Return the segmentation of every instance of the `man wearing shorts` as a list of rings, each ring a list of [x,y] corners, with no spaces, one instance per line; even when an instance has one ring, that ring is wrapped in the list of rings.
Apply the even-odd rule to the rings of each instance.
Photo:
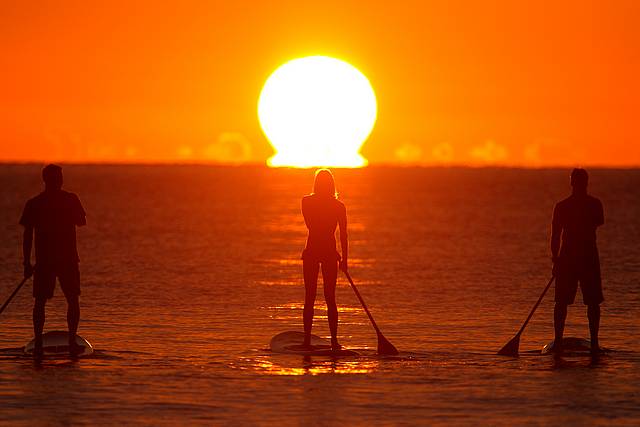
[[[79,298],[80,292],[79,259],[76,246],[76,226],[86,225],[86,215],[77,195],[62,190],[63,176],[61,167],[50,164],[43,169],[42,176],[46,190],[27,202],[19,223],[24,226],[23,247],[25,278],[34,275],[33,294],[35,301],[33,311],[33,321],[35,338],[34,357],[42,357],[42,336],[45,319],[45,305],[47,300],[53,296],[56,280],[58,279],[68,304],[67,317],[69,336],[69,351],[71,355],[79,354],[83,348],[75,343],[75,337],[80,317]],[[35,270],[31,264],[31,250],[35,230]]]
[[[552,223],[551,248],[553,263],[553,272],[556,278],[554,318],[555,340],[554,347],[558,354],[562,354],[562,340],[567,312],[567,306],[573,304],[579,283],[584,303],[588,307],[587,311],[591,341],[591,352],[596,355],[599,351],[598,334],[600,319],[600,304],[604,299],[602,290],[599,258],[596,240],[596,229],[604,223],[603,207],[601,201],[587,194],[588,175],[585,169],[574,169],[571,175],[572,195],[555,206]]]

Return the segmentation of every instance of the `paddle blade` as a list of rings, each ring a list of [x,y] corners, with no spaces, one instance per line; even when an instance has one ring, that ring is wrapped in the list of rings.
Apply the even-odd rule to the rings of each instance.
[[[381,333],[378,333],[378,354],[383,355],[398,355],[399,353],[395,346],[388,341]]]
[[[519,353],[519,345],[520,335],[518,334],[508,342],[497,354],[499,355],[506,356],[517,357]]]

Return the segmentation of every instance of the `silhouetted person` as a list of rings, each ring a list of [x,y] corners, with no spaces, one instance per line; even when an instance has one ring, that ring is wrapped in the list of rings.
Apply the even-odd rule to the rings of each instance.
[[[329,170],[321,169],[316,172],[312,195],[303,196],[301,207],[305,222],[309,232],[307,242],[302,255],[305,290],[305,300],[303,317],[305,337],[303,345],[310,346],[310,341],[319,270],[322,269],[323,284],[325,300],[327,306],[332,348],[337,349],[341,348],[337,338],[338,314],[335,295],[338,267],[346,272],[348,267],[348,253],[347,220],[345,205],[338,200],[333,176]],[[339,225],[342,258],[336,249],[335,233]]]
[[[33,294],[35,301],[33,311],[33,321],[35,338],[34,357],[42,357],[42,334],[45,321],[45,305],[47,300],[53,296],[56,280],[58,278],[68,304],[67,319],[69,334],[69,349],[71,356],[82,352],[83,347],[77,345],[75,339],[80,315],[79,298],[80,292],[79,259],[76,246],[76,226],[86,225],[86,215],[78,197],[72,193],[62,190],[63,176],[61,167],[50,164],[43,169],[42,176],[46,190],[27,202],[19,224],[24,225],[23,248],[25,278],[34,275]],[[31,264],[31,250],[35,230],[35,270]]]
[[[552,271],[556,277],[554,318],[555,340],[554,347],[558,354],[562,354],[562,340],[567,312],[567,306],[573,303],[579,282],[584,304],[588,306],[587,310],[591,340],[591,349],[593,354],[597,354],[599,350],[598,334],[600,318],[600,304],[604,299],[602,290],[599,257],[596,241],[596,228],[604,223],[603,207],[599,200],[587,194],[588,174],[584,169],[574,169],[571,175],[572,195],[555,206],[552,223],[551,249],[554,266]]]

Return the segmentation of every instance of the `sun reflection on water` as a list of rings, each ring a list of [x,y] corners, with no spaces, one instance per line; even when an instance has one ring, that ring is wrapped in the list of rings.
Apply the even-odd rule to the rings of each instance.
[[[299,358],[299,356],[289,357],[285,357],[293,364],[289,365],[276,363],[271,356],[261,356],[254,358],[243,358],[236,368],[244,370],[251,370],[264,373],[271,375],[294,376],[309,375],[335,374],[367,374],[373,372],[379,368],[379,361],[375,360],[349,359],[331,359],[331,360],[308,357]],[[301,362],[301,366],[294,366],[294,357]]]

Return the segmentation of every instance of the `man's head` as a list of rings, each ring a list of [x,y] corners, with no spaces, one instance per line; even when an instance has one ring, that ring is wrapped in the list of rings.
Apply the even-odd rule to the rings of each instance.
[[[62,186],[63,181],[62,168],[59,166],[54,164],[50,164],[43,168],[42,173],[42,177],[45,184],[46,189],[53,190],[60,190]]]
[[[580,192],[585,192],[588,184],[588,174],[586,170],[581,168],[575,168],[571,174],[571,184],[574,190]]]

